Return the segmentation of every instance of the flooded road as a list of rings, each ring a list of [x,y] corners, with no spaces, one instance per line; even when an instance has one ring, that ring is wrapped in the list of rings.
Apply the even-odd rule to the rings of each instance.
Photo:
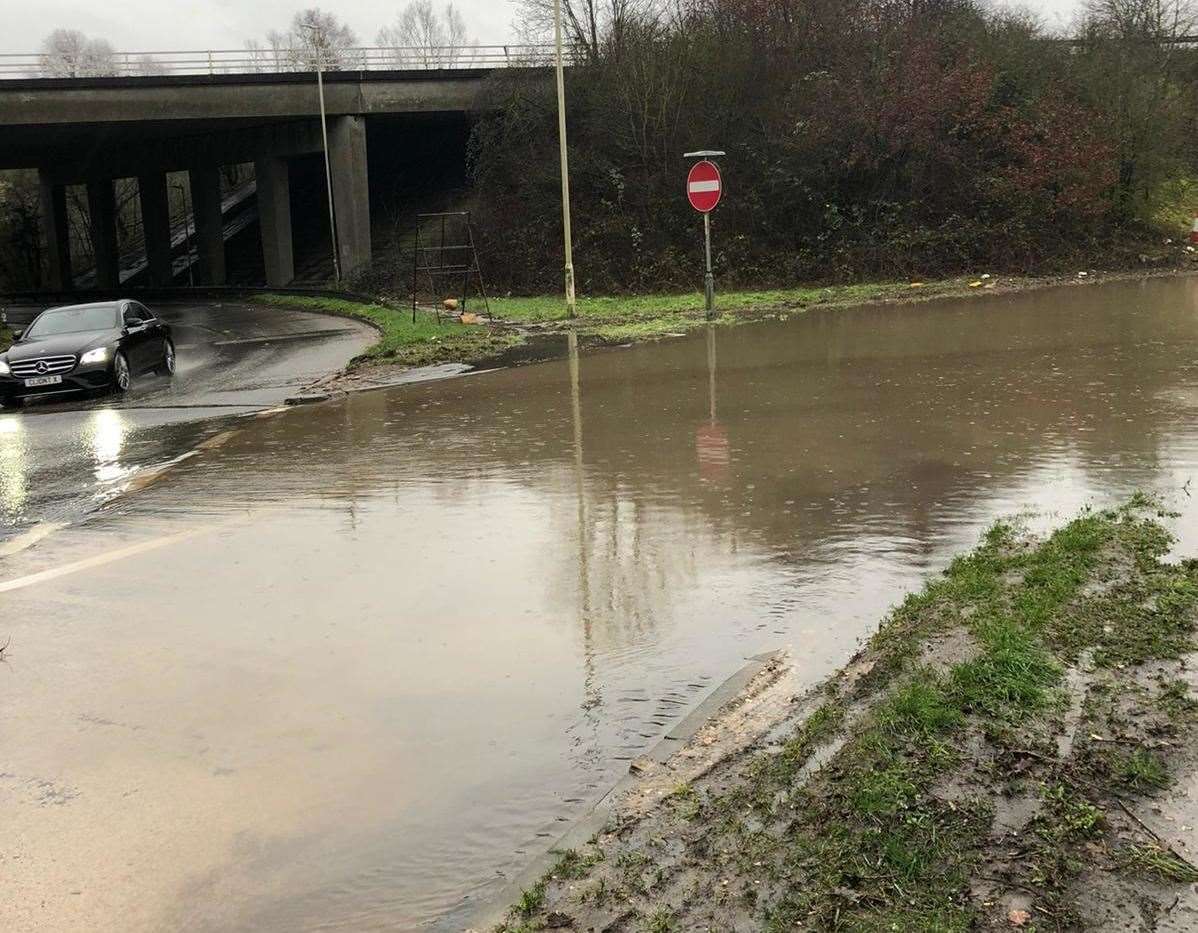
[[[128,395],[91,398],[73,396],[29,402],[23,410],[0,410],[0,554],[6,540],[38,525],[73,521],[102,504],[142,472],[168,462],[223,427],[212,419],[233,418],[277,405],[319,377],[338,370],[375,340],[375,332],[361,323],[301,311],[237,302],[155,302],[154,309],[171,327],[178,354],[178,370],[173,379],[148,374],[137,377]],[[40,308],[7,309],[13,323],[26,327]]]
[[[1198,512],[1191,482],[1198,469],[1198,278],[1048,291],[965,302],[818,314],[529,367],[371,393],[282,414],[177,467],[170,479],[0,565],[0,638],[13,638],[0,677],[3,922],[5,929],[453,929],[484,898],[750,654],[788,647],[803,682],[812,684],[841,664],[894,602],[975,539],[994,518],[1028,509],[1063,515],[1143,489],[1162,491],[1180,511],[1181,550],[1198,554]]]

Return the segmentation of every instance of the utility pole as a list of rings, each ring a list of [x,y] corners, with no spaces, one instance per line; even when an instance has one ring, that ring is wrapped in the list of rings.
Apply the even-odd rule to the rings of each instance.
[[[323,150],[327,189],[334,275],[336,285],[341,286],[341,273],[338,236],[336,221],[327,130],[326,110],[323,89],[322,58],[322,48],[318,29],[314,23],[301,23],[300,28],[311,33],[316,66]]]
[[[565,267],[565,288],[567,317],[573,319],[576,315],[576,300],[574,268],[572,254],[572,241],[566,122],[562,31],[561,0],[554,0],[555,45],[556,49],[556,75],[558,107],[560,162],[562,197]]]

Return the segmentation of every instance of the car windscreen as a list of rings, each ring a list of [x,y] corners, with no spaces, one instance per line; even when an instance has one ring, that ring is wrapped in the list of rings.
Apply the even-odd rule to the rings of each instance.
[[[23,336],[27,339],[74,333],[105,330],[119,327],[117,306],[109,303],[104,305],[78,306],[55,309],[44,312],[28,329]]]

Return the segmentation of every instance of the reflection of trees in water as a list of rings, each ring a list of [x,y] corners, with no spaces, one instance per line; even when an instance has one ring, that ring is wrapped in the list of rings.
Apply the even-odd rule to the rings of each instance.
[[[718,565],[722,542],[712,537],[709,527],[672,510],[656,510],[619,490],[591,491],[588,497],[588,520],[582,542],[587,558],[587,578],[579,597],[589,610],[593,650],[601,652],[633,644],[672,624],[678,607],[678,593],[694,593],[703,557]],[[561,589],[561,574],[554,574],[549,582],[554,594],[573,591]]]

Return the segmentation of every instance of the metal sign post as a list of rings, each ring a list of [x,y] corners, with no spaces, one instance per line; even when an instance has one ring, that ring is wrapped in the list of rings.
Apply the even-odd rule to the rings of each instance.
[[[723,151],[700,151],[685,154],[685,158],[701,159],[690,168],[687,183],[687,195],[692,208],[703,214],[705,241],[705,309],[707,321],[716,319],[714,279],[712,263],[710,214],[719,204],[723,190],[721,173],[711,158],[723,156]]]
[[[707,320],[714,320],[716,316],[715,303],[714,278],[712,263],[711,246],[711,236],[710,213],[704,213],[705,251],[705,312]]]

